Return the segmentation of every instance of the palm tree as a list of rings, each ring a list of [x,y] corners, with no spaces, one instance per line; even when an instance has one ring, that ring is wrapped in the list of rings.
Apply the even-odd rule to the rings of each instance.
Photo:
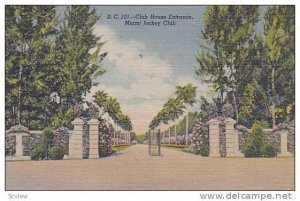
[[[103,90],[99,90],[101,91],[98,91],[93,95],[94,99],[94,103],[98,104],[96,105],[99,106],[101,108],[103,108],[108,98],[108,94]]]
[[[168,108],[164,107],[163,106],[162,113],[162,118],[161,119],[162,123],[167,125],[170,119]],[[163,140],[165,137],[165,132],[167,131],[164,131],[163,134]]]
[[[161,124],[168,124],[169,118],[169,113],[168,109],[164,107],[158,114],[157,116],[158,116],[159,125],[157,126],[159,126],[159,130],[161,130]],[[164,139],[164,136],[165,132],[162,132],[163,136]]]
[[[130,131],[132,130],[132,126],[131,121],[128,115],[125,115],[122,113],[119,114],[119,119],[121,128],[125,131]]]
[[[124,131],[128,131],[128,132],[132,130],[132,124],[130,119],[129,116],[124,114],[120,111],[117,115],[117,121],[120,127],[123,131],[124,133]],[[124,134],[123,135],[124,137]]]
[[[131,140],[130,130],[131,132],[133,128],[130,118],[129,120],[129,116],[128,119],[126,123],[127,138],[128,144],[130,144]]]
[[[155,128],[160,127],[161,123],[165,123],[167,120],[167,114],[165,110],[164,109],[160,111],[153,119],[150,123],[149,126],[150,130],[154,130]],[[150,135],[152,134],[150,133],[149,133]],[[160,131],[160,128],[159,129]]]
[[[112,118],[114,121],[117,120],[117,115],[120,111],[121,110],[120,105],[116,98],[110,97],[109,97],[105,103],[104,106],[104,111],[108,113],[111,118],[112,116]]]
[[[117,114],[120,112],[121,108],[120,110],[120,105],[116,98],[110,97],[109,97],[105,103],[104,106],[104,111],[108,113],[109,115],[113,120],[115,124],[116,126],[117,124],[117,120],[118,122]],[[117,127],[114,133],[114,138],[116,138],[116,135]],[[114,144],[115,146],[115,141]]]
[[[163,105],[163,109],[162,110],[164,115],[163,122],[163,123],[168,125],[170,118],[170,110],[168,104],[168,102]],[[170,128],[168,129],[169,131],[169,146],[170,144],[171,139],[170,136]]]
[[[186,84],[188,85],[182,86],[176,86],[176,90],[175,94],[176,94],[178,99],[182,101],[184,103],[190,106],[192,106],[196,101],[196,91],[197,87],[194,86],[190,83]],[[188,127],[189,119],[188,121],[189,112],[187,112],[186,119],[186,132],[185,137],[186,145],[188,145]]]
[[[162,123],[165,124],[167,124],[169,119],[167,108],[163,108],[157,115],[159,129],[161,129],[160,127]]]
[[[176,137],[177,137],[176,131],[176,127],[175,120],[181,116],[183,114],[185,107],[183,104],[184,103],[179,100],[181,99],[178,99],[170,98],[165,105],[166,108],[168,108],[169,114],[169,118],[174,122],[175,130],[175,142],[177,146],[177,141]]]
[[[102,90],[96,92],[93,97],[94,97],[94,104],[95,102],[97,106],[103,109],[103,112],[101,116],[105,114],[106,113],[108,113],[109,117],[113,119],[115,126],[114,138],[116,138],[116,132],[118,132],[118,126],[125,131],[131,131],[132,129],[132,124],[130,119],[129,116],[123,114],[121,111],[120,103],[118,102],[116,98],[110,97],[109,98],[108,94]]]
[[[108,98],[108,94],[103,90],[99,90],[101,91],[98,91],[93,95],[94,101],[93,101],[99,108],[103,110],[103,113],[99,116],[103,116],[105,114],[104,107],[105,104]]]
[[[159,125],[159,117],[157,116],[155,116],[151,122],[150,121],[149,128],[153,130],[154,129]]]

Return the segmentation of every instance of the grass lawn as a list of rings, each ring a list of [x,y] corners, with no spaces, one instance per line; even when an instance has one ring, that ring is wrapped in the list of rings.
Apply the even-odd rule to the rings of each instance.
[[[127,145],[119,146],[114,146],[113,149],[114,151],[119,152],[128,148],[129,147],[133,146],[135,144],[131,144]]]

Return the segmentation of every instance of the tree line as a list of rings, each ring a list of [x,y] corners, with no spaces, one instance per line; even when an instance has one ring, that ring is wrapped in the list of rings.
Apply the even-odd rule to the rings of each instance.
[[[104,90],[98,90],[94,95],[94,102],[98,107],[102,109],[103,113],[99,116],[103,116],[106,112],[109,116],[117,126],[120,126],[123,130],[127,131],[131,131],[133,129],[131,121],[128,115],[125,115],[121,110],[120,104],[117,100],[116,98],[109,96],[108,95]]]
[[[199,80],[210,85],[213,89],[215,93],[213,101],[217,108],[216,114],[221,116],[224,112],[224,108],[233,111],[233,115],[236,120],[240,124],[250,127],[255,120],[267,120],[274,129],[278,123],[288,123],[294,119],[295,109],[295,6],[269,6],[264,10],[258,6],[208,6],[203,15],[204,27],[201,34],[201,38],[206,42],[200,45],[201,50],[197,57],[198,67],[196,67],[195,72]],[[173,122],[183,114],[187,106],[192,106],[196,101],[196,88],[189,84],[185,86],[177,86],[176,98],[170,98],[164,105],[162,110],[154,117],[149,126],[150,130],[158,127],[162,124],[168,124],[169,120]],[[208,105],[207,99],[201,95],[199,101],[201,111],[203,106]],[[186,137],[189,129],[188,118],[186,118]],[[255,31],[260,25],[263,29],[263,33]],[[175,136],[177,135],[176,126],[171,127]]]
[[[13,125],[21,124],[32,129],[42,129],[52,124],[63,123],[68,125],[74,116],[73,106],[82,103],[82,96],[89,92],[91,87],[98,84],[93,82],[94,78],[100,76],[107,71],[101,64],[103,59],[107,54],[100,51],[104,43],[100,38],[93,33],[93,28],[99,19],[100,15],[93,9],[88,6],[67,6],[61,17],[57,15],[55,6],[18,6],[5,6],[5,83],[6,87],[5,96],[5,111],[6,115],[5,126],[8,128]],[[123,117],[124,121],[128,121],[128,116]]]
[[[220,106],[229,103],[233,106],[236,121],[250,127],[255,120],[267,120],[274,129],[277,124],[290,121],[294,119],[295,109],[295,6],[272,6],[262,9],[258,6],[208,6],[205,11],[204,16],[204,28],[201,35],[206,44],[201,44],[201,51],[197,56],[197,60],[200,66],[196,68],[196,75],[204,82],[211,84],[217,95],[216,101]],[[256,29],[262,25],[263,33],[259,33]]]
[[[180,85],[176,86],[176,90],[175,93],[176,97],[174,98],[169,98],[168,100],[163,106],[162,110],[157,113],[157,114],[152,120],[149,125],[149,129],[155,130],[158,126],[159,127],[163,124],[168,124],[171,120],[174,124],[174,136],[177,136],[177,133],[175,121],[182,115],[183,115],[185,110],[189,108],[186,107],[192,106],[196,101],[196,91],[197,87],[194,86],[190,83],[187,84],[181,87]],[[188,126],[189,122],[188,118],[189,116],[187,113],[186,118],[186,129],[185,138],[187,139],[188,135]],[[170,137],[170,132],[169,135]],[[187,144],[187,140],[186,141]]]

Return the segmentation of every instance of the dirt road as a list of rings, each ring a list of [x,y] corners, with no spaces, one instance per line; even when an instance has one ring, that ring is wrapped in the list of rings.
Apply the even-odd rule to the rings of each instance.
[[[243,158],[211,158],[203,157],[166,148],[161,149],[163,156],[148,156],[148,150],[146,145],[135,145],[110,157],[91,160],[29,161],[16,161],[6,162],[6,190],[294,190],[294,158],[255,158],[251,159]]]

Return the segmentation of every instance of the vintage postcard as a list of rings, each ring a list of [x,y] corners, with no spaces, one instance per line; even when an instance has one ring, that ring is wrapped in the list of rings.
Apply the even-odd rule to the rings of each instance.
[[[246,190],[295,191],[295,5],[176,5],[20,5],[5,5],[5,191],[73,190],[100,191],[131,190],[195,190],[202,191],[209,190],[218,191],[222,190],[241,191]],[[282,192],[275,199],[289,199],[290,194]]]

